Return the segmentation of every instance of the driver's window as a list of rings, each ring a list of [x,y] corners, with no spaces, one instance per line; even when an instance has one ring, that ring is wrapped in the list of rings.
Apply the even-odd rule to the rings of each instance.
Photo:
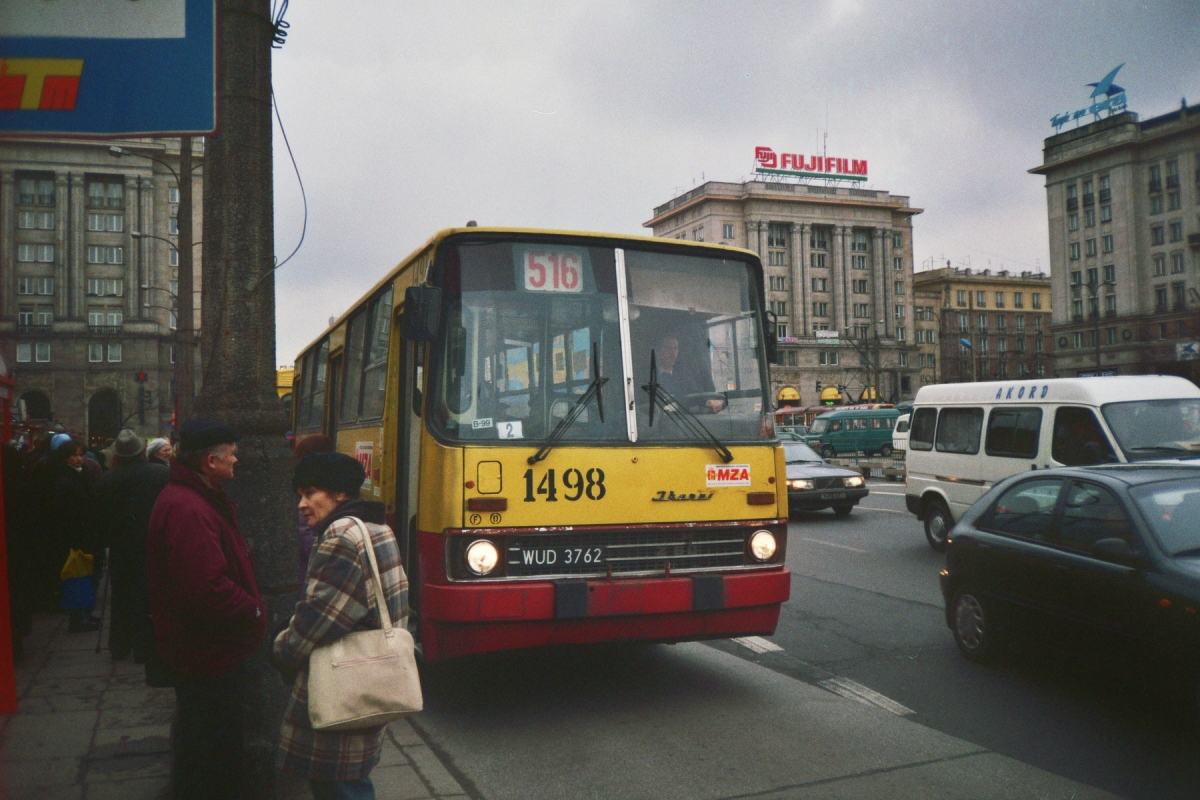
[[[1085,482],[1074,482],[1069,490],[1063,508],[1061,524],[1055,536],[1056,541],[1066,547],[1090,553],[1095,542],[1107,538],[1120,538],[1135,547],[1135,542],[1127,515],[1116,497],[1106,489],[1098,485]]]
[[[1004,492],[993,505],[981,527],[997,532],[1041,541],[1047,539],[1051,532],[1054,514],[1062,484],[1061,479],[1034,479],[1021,482]]]
[[[1095,415],[1090,409],[1082,407],[1061,407],[1056,410],[1052,444],[1052,458],[1059,463],[1068,466],[1087,466],[1116,460],[1112,448]]]

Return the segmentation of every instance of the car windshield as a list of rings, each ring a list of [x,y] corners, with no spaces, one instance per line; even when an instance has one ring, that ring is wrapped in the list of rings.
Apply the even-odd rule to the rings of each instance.
[[[1110,403],[1102,406],[1102,412],[1127,460],[1132,461],[1178,457],[1200,457],[1200,399],[1196,398],[1165,399]]]
[[[825,432],[828,426],[828,420],[817,418],[812,424],[809,429],[809,433],[814,434],[819,434]]]
[[[785,462],[789,464],[811,462],[822,463],[823,459],[813,450],[805,444],[799,443],[789,444],[784,445]]]
[[[594,246],[594,241],[558,239],[543,241],[468,241],[448,243],[439,254],[445,306],[442,340],[434,351],[438,366],[429,424],[447,438],[462,441],[545,440],[599,376],[606,380],[601,393],[588,401],[569,427],[559,433],[563,441],[629,441],[622,386],[622,351],[617,259],[625,259],[637,440],[700,443],[693,426],[682,419],[688,412],[722,442],[762,441],[771,431],[763,422],[765,366],[759,356],[761,320],[754,275],[747,261]],[[648,385],[651,353],[655,352],[660,410],[650,426]],[[664,389],[674,402],[664,404]]]
[[[1200,556],[1200,525],[1196,524],[1200,516],[1200,477],[1154,483],[1135,488],[1131,493],[1140,508],[1160,546],[1171,556]]]

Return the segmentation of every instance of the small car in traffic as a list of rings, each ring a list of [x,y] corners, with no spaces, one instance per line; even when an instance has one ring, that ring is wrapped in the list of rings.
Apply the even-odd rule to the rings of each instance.
[[[965,513],[953,530],[946,549],[946,566],[940,576],[946,619],[959,649],[970,660],[985,660],[996,654],[1004,639],[1022,627],[1082,632],[1108,646],[1121,645],[1141,660],[1157,656],[1187,681],[1189,702],[1200,711],[1200,461],[1180,461],[1027,471],[999,482]]]
[[[831,465],[810,447],[802,443],[784,442],[784,451],[786,466],[788,503],[790,511],[814,511],[832,508],[839,517],[850,514],[854,506],[869,494],[864,477],[857,471]]]

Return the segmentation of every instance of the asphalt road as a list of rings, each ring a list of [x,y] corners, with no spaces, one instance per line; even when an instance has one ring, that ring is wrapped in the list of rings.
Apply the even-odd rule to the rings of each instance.
[[[1200,738],[1178,714],[1173,696],[1148,675],[1094,651],[1081,656],[1056,642],[1025,640],[994,665],[976,665],[959,656],[945,623],[936,579],[944,558],[928,548],[919,523],[904,510],[903,485],[872,480],[872,494],[848,519],[828,512],[797,515],[790,527],[788,565],[793,571],[792,593],[774,637],[747,641],[557,649],[462,659],[423,670],[427,709],[412,723],[475,798],[644,797],[650,798],[849,797],[1078,798],[1114,795],[1133,798],[1200,797]]]
[[[793,571],[792,591],[773,641],[784,650],[757,655],[729,641],[716,646],[808,682],[818,682],[833,675],[851,679],[913,710],[909,719],[1056,774],[1130,798],[1200,798],[1200,736],[1179,711],[1178,696],[1152,674],[1105,649],[1026,636],[994,665],[976,665],[959,656],[946,625],[937,577],[945,559],[927,546],[921,526],[904,508],[903,485],[872,480],[872,493],[850,517],[838,519],[830,511],[796,514],[789,529],[788,565]]]

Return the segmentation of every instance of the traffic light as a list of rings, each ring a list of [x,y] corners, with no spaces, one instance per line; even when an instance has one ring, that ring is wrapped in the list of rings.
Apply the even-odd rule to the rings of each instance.
[[[819,380],[817,381],[816,382],[816,390],[819,394],[822,390],[822,384]]]

